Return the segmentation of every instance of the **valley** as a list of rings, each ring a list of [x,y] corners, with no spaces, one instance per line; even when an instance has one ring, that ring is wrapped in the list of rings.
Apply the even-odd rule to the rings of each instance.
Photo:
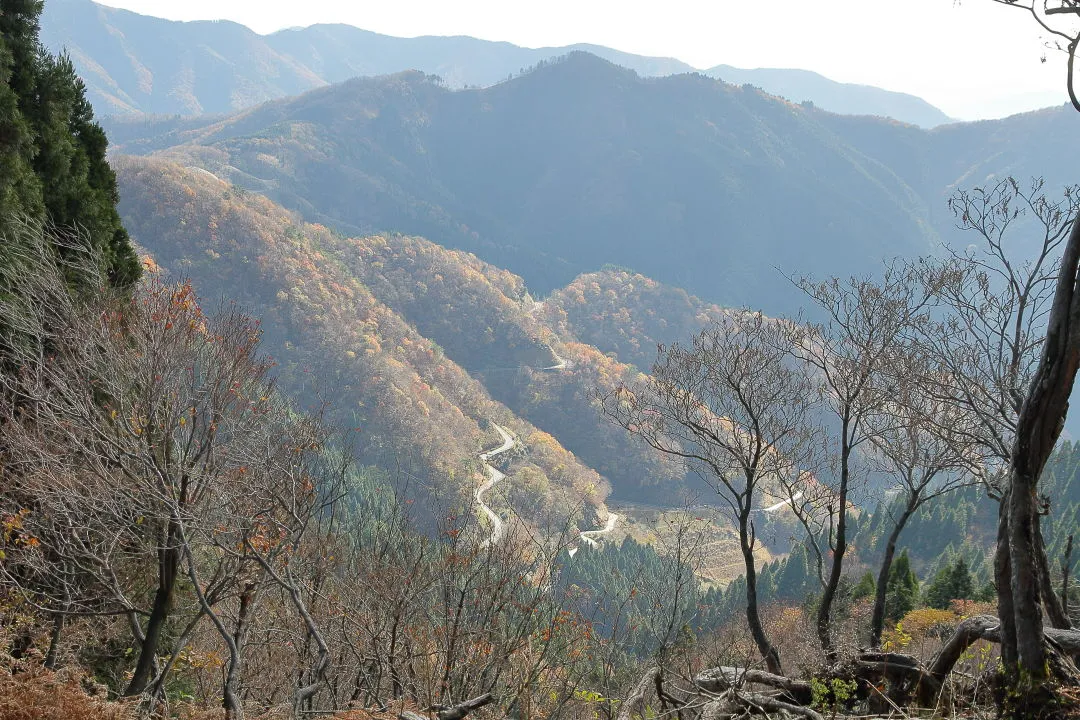
[[[261,34],[229,20],[167,20],[82,0],[0,0],[0,720],[294,720],[322,715],[340,720],[810,720],[900,717],[1061,720],[1080,713],[1080,596],[1075,585],[1080,502],[1080,420],[1067,417],[1080,355],[1079,101],[995,120],[955,122],[921,98],[795,69],[733,67],[616,50],[570,32],[593,16],[582,5],[551,42],[533,47],[460,35],[399,37],[316,20],[315,8],[260,5],[268,20],[296,11],[306,24]],[[852,32],[805,46],[770,35],[774,56],[850,52],[846,65],[899,62],[865,55]],[[680,44],[735,7],[672,13],[657,10],[650,36],[681,30]],[[629,6],[600,25],[613,42],[639,18]],[[1007,2],[1040,18],[1080,14],[1070,1],[1052,12]],[[562,8],[531,10],[537,38]],[[431,7],[401,27],[445,22]],[[1070,72],[1080,36],[1066,33]],[[524,7],[484,15],[496,25]]]
[[[686,473],[599,419],[594,395],[651,369],[656,347],[684,339],[742,305],[795,311],[800,293],[775,264],[780,256],[801,274],[860,273],[888,254],[917,255],[956,232],[934,207],[954,174],[968,162],[959,154],[929,160],[945,136],[967,131],[972,141],[949,146],[977,148],[1000,131],[990,124],[928,132],[871,118],[845,118],[701,78],[646,79],[579,53],[487,90],[449,91],[417,74],[351,81],[219,119],[191,119],[157,128],[137,120],[115,125],[116,152],[146,153],[147,161],[118,155],[125,218],[147,250],[172,270],[181,267],[211,292],[251,281],[220,278],[220,228],[205,226],[206,256],[176,250],[158,238],[164,216],[141,209],[162,204],[142,187],[147,174],[122,169],[182,166],[224,184],[223,201],[247,203],[259,193],[285,205],[273,210],[298,238],[306,234],[304,220],[316,219],[316,268],[340,276],[309,311],[337,313],[334,284],[353,283],[399,326],[419,333],[401,348],[429,342],[451,371],[417,370],[412,390],[391,379],[391,395],[340,408],[352,385],[334,399],[334,414],[367,425],[373,458],[409,457],[410,471],[465,498],[459,478],[469,477],[483,423],[507,422],[510,415],[491,416],[461,394],[470,385],[539,431],[511,429],[521,442],[513,476],[523,480],[505,494],[511,505],[525,504],[534,521],[577,506],[579,533],[604,526],[603,503],[665,500],[674,509],[697,490]],[[727,135],[694,135],[693,144],[720,149],[710,192],[671,187],[687,207],[673,223],[635,214],[664,204],[633,184],[686,174],[685,149],[648,147],[656,139],[636,131],[631,107],[644,117],[675,92],[681,107],[652,120],[676,125],[659,137],[681,137],[687,117],[724,116]],[[289,386],[312,388],[307,379],[339,375],[337,352],[302,362],[310,322],[280,314],[297,294],[285,287],[273,299],[249,295],[246,302],[264,318],[266,335]],[[777,187],[797,206],[836,208],[848,230],[828,218],[759,212],[738,193],[776,198]],[[260,209],[251,208],[241,242],[233,224],[230,257],[267,266]],[[543,177],[582,177],[573,163],[585,161],[570,149],[607,147],[614,142],[624,146],[615,155],[591,157],[584,172],[623,167],[623,176],[595,177],[576,190],[549,185]],[[792,183],[795,167],[835,177],[830,193],[846,190],[845,171],[861,196],[850,212],[834,199],[806,197],[827,189],[812,181]],[[385,354],[381,321],[344,358],[345,365]],[[441,405],[471,427],[435,440],[428,414]],[[541,97],[546,105],[572,107],[590,123],[574,127],[537,104]],[[534,457],[549,441],[574,460],[571,466]],[[655,280],[617,265],[597,272],[600,260],[650,268]],[[405,397],[426,386],[437,396],[413,406]],[[881,237],[881,212],[899,213],[885,226],[903,242]],[[709,238],[713,227],[741,228],[742,237]],[[738,187],[756,177],[775,186],[768,192]],[[1054,112],[997,123],[1053,122]],[[889,145],[918,149],[895,164]],[[479,469],[487,491],[496,484],[482,459]],[[589,185],[613,193],[606,201],[590,194]],[[404,368],[431,363],[405,354]],[[1017,170],[1011,159],[1000,154],[1002,172]],[[786,241],[802,236],[805,255]],[[607,126],[623,128],[601,143]],[[642,240],[645,235],[664,239],[658,247]],[[333,322],[347,328],[354,322],[341,315]],[[521,152],[540,139],[546,148]],[[737,116],[755,120],[739,129]],[[513,121],[528,116],[533,129]],[[376,383],[392,377],[376,371]]]

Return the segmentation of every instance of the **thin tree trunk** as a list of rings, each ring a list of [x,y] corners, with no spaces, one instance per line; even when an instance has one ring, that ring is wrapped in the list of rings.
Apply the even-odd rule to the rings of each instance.
[[[132,678],[123,696],[135,696],[144,692],[153,678],[159,644],[165,624],[172,610],[175,587],[180,568],[181,553],[178,541],[176,523],[170,520],[163,544],[158,550],[158,586],[141,645],[138,661]]]
[[[849,466],[851,450],[849,443],[850,420],[845,409],[841,427],[842,439],[840,477],[835,541],[832,545],[832,564],[819,607],[816,621],[817,633],[828,663],[834,664],[839,656],[831,639],[831,611],[842,576],[843,560],[847,548],[846,537],[846,513],[848,486],[850,477]]]
[[[888,538],[878,575],[871,625],[871,647],[878,647],[883,633],[888,580],[894,558],[899,537],[915,509],[915,498],[910,498],[905,510],[896,523]]]
[[[159,701],[164,695],[166,682],[182,651],[187,645],[196,628],[206,614],[206,610],[200,607],[198,614],[188,622],[185,628],[173,642],[171,651],[163,667],[155,672],[155,679],[150,693],[155,702]]]
[[[1068,535],[1066,548],[1064,553],[1061,567],[1062,577],[1061,601],[1062,611],[1068,619],[1069,613],[1069,585],[1071,565],[1071,558],[1073,546],[1073,534]]]
[[[1041,515],[1036,514],[1035,521],[1036,545],[1040,590],[1051,627],[1059,629],[1071,629],[1071,622],[1053,586],[1053,578],[1044,538],[1041,529]]]
[[[56,612],[53,618],[53,628],[51,634],[49,647],[44,662],[44,667],[50,670],[54,670],[57,663],[58,650],[65,624],[66,616],[66,612]]]
[[[765,662],[769,672],[778,675],[783,675],[779,654],[768,638],[760,618],[757,590],[756,564],[753,554],[753,531],[749,524],[749,507],[742,510],[739,518],[740,542],[744,560],[746,580],[746,616],[751,634]]]
[[[247,631],[250,624],[257,586],[255,582],[247,582],[244,587],[239,597],[239,604],[236,627],[232,639],[230,659],[223,688],[223,706],[227,720],[244,720],[243,706],[239,696],[239,683],[241,675],[243,662],[243,652]]]
[[[316,659],[310,671],[310,683],[296,688],[292,705],[296,713],[312,700],[325,680],[326,673],[330,665],[330,651],[323,635],[311,614],[303,597],[301,587],[292,575],[291,567],[287,564],[285,568],[285,582],[281,582],[281,578],[264,564],[264,568],[282,584],[289,594],[294,607],[302,618],[310,640],[315,642],[317,650]]]

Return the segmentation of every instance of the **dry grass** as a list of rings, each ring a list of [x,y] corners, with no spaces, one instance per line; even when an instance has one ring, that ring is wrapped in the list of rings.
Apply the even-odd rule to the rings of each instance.
[[[78,676],[72,675],[67,677],[41,669],[29,669],[13,674],[0,670],[0,720],[131,720],[135,716],[127,704],[109,702],[89,695],[84,689]]]

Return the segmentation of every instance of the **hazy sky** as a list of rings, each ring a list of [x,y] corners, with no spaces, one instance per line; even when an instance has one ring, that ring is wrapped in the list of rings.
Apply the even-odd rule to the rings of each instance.
[[[1065,102],[1063,53],[1043,47],[1047,38],[1027,12],[985,0],[908,0],[902,3],[879,0],[711,0],[666,0],[660,3],[619,0],[385,0],[106,0],[107,4],[174,20],[231,19],[264,33],[291,26],[338,22],[397,36],[460,34],[534,47],[590,42],[636,53],[676,57],[701,69],[722,63],[742,67],[797,67],[817,71],[835,80],[869,84],[919,95],[954,117],[965,119],[989,118]]]

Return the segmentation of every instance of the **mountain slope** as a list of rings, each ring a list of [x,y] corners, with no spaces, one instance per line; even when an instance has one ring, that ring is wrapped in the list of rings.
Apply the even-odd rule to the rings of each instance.
[[[181,143],[160,154],[181,164],[199,166],[352,235],[388,230],[424,236],[440,244],[476,252],[482,259],[521,275],[530,287],[544,293],[608,262],[641,269],[654,278],[728,305],[751,304],[771,311],[791,305],[796,293],[782,282],[779,291],[762,286],[777,272],[850,273],[874,266],[883,255],[924,253],[937,241],[922,200],[893,171],[850,146],[809,111],[760,93],[691,74],[650,80],[580,52],[491,89],[451,92],[417,73],[350,81],[162,137],[152,128],[144,128],[151,144],[140,143],[138,130],[115,134],[123,151],[147,151],[163,144]]]
[[[189,276],[204,297],[233,300],[261,318],[265,347],[277,360],[281,385],[305,404],[317,404],[328,398],[333,419],[356,429],[356,442],[364,460],[419,479],[419,487],[462,506],[472,506],[473,492],[481,480],[478,453],[500,441],[491,423],[496,422],[522,439],[525,451],[507,459],[507,470],[531,479],[530,483],[507,483],[504,490],[510,503],[532,522],[557,525],[568,515],[601,504],[609,486],[597,473],[581,463],[552,437],[519,418],[489,395],[484,387],[376,297],[339,260],[354,243],[319,226],[306,224],[260,196],[237,190],[208,175],[156,161],[124,157],[116,161],[122,192],[122,214],[133,236],[166,269]]]
[[[674,59],[639,56],[600,46],[584,44],[533,49],[467,37],[395,38],[345,25],[317,25],[262,35],[230,22],[174,22],[99,5],[87,0],[48,0],[42,26],[42,39],[51,50],[68,49],[99,115],[122,114],[191,115],[225,113],[362,75],[384,75],[412,69],[440,76],[449,88],[490,86],[539,63],[581,49],[649,77],[695,71],[693,67]],[[803,95],[825,108],[871,115],[887,115],[906,122],[945,122],[944,116],[925,103],[888,91],[843,85],[798,71],[776,70],[760,87],[801,100]],[[793,95],[778,91],[799,88]]]
[[[581,275],[564,288],[557,289],[544,301],[542,311],[545,321],[563,337],[574,337],[639,368],[643,372],[649,372],[657,357],[657,346],[686,341],[708,325],[724,317],[726,310],[714,304],[707,303],[679,288],[665,285],[643,275],[616,269]]]
[[[246,107],[277,97],[300,93],[326,83],[307,68],[273,50],[261,37],[239,24],[228,22],[177,23],[160,20],[82,0],[48,0],[42,19],[42,42],[51,49],[68,51],[87,87],[87,94],[98,115],[147,113],[156,115],[218,113]]]
[[[919,97],[904,93],[889,91],[873,86],[837,82],[811,71],[795,69],[777,69],[773,68],[741,69],[726,65],[719,65],[704,71],[707,75],[734,84],[751,84],[767,92],[799,103],[808,101],[827,111],[840,114],[884,116],[929,129],[952,121],[945,113]]]
[[[576,456],[610,481],[614,492],[620,499],[673,499],[685,474],[661,455],[633,439],[623,429],[600,418],[597,392],[611,392],[620,384],[635,381],[638,371],[579,341],[564,330],[559,338],[544,321],[546,306],[533,302],[520,278],[459,251],[448,250],[423,239],[398,236],[376,236],[351,240],[349,249],[338,254],[345,266],[391,308],[443,349],[448,357],[481,381],[491,396],[551,435]]]

